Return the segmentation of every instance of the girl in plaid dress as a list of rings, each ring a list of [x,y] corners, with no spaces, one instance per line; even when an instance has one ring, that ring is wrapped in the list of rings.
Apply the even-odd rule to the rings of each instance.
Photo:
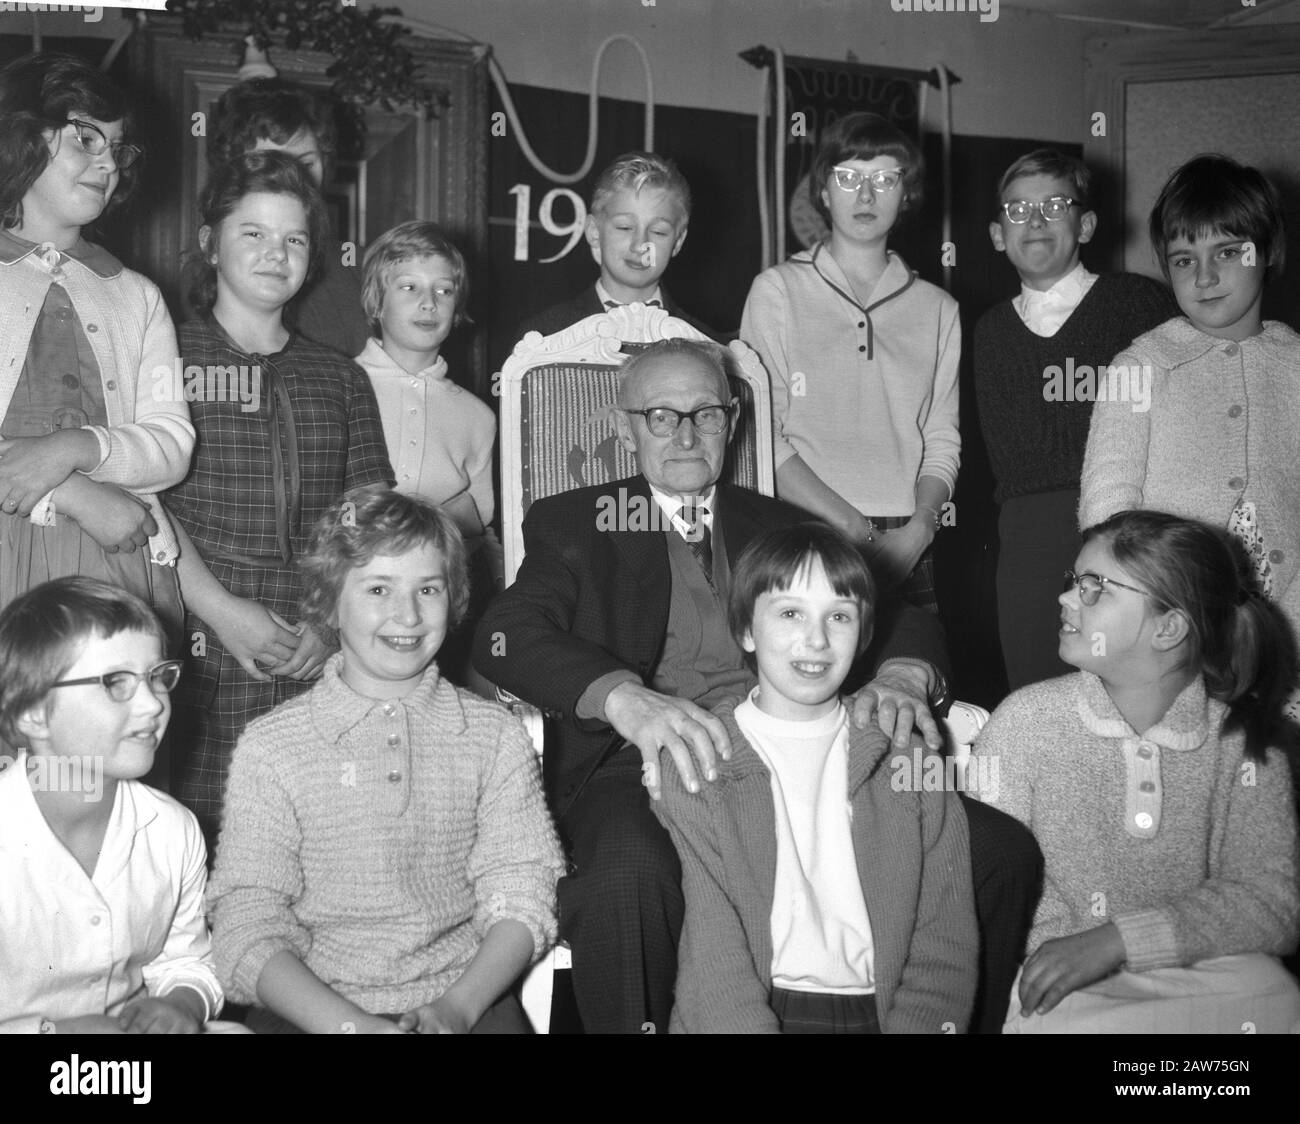
[[[181,624],[175,569],[177,543],[155,494],[184,477],[195,435],[184,400],[158,394],[158,373],[171,371],[178,353],[174,328],[157,287],[84,238],[82,231],[130,193],[141,152],[129,142],[130,120],[125,98],[102,73],[72,55],[36,54],[17,59],[0,72],[0,346],[0,608],[47,579],[78,575],[98,577],[144,598],[176,632]]]
[[[177,700],[179,797],[195,811],[210,843],[216,834],[231,752],[246,723],[303,691],[318,674],[330,650],[312,626],[295,620],[304,587],[296,566],[318,517],[344,494],[363,485],[393,482],[375,396],[363,372],[338,352],[297,335],[283,324],[284,308],[319,266],[327,223],[323,202],[307,171],[291,156],[272,151],[251,153],[214,171],[200,201],[202,224],[192,299],[203,314],[179,330],[183,369],[179,376],[199,437],[193,467],[184,481],[166,495],[181,540],[180,581],[186,605],[187,668]]]

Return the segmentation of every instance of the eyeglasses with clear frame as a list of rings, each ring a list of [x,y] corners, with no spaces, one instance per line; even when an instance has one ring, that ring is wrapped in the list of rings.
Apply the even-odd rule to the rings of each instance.
[[[1137,593],[1146,597],[1152,597],[1150,593],[1114,579],[1090,572],[1085,572],[1078,574],[1071,570],[1065,570],[1063,592],[1068,592],[1078,586],[1080,603],[1090,607],[1096,605],[1105,587],[1110,585]]]
[[[864,172],[845,166],[833,166],[833,173],[837,187],[843,190],[855,192],[859,190],[864,182],[869,182],[874,192],[890,192],[896,189],[907,169],[903,167],[892,169],[884,169],[872,172]]]
[[[1003,203],[1000,207],[1010,222],[1017,225],[1027,223],[1036,211],[1042,219],[1049,222],[1060,221],[1068,215],[1072,207],[1079,205],[1079,201],[1063,196],[1053,196],[1040,202],[1032,202],[1024,200],[1015,200]]]
[[[89,122],[73,118],[68,123],[73,127],[75,139],[85,154],[93,158],[101,155],[106,151],[110,151],[116,167],[121,171],[129,168],[138,161],[143,154],[143,150],[136,146],[120,141],[110,142],[99,127]]]
[[[738,405],[739,399],[733,397],[728,405],[706,405],[689,412],[683,412],[667,407],[654,407],[638,410],[620,408],[624,414],[642,416],[651,434],[659,438],[673,437],[683,421],[690,421],[697,433],[707,436],[717,435],[725,431],[732,410]]]
[[[130,701],[135,695],[142,680],[146,681],[154,695],[170,694],[178,684],[183,666],[182,661],[165,661],[155,665],[142,674],[126,670],[111,671],[101,675],[56,682],[52,687],[63,687],[98,684],[102,686],[112,700],[121,703]]]

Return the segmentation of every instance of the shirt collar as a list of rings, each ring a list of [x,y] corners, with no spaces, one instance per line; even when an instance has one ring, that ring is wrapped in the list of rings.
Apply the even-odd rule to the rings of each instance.
[[[70,259],[103,279],[110,279],[122,273],[124,268],[121,262],[105,249],[80,237],[73,247],[63,251],[53,251],[60,256],[52,260],[57,264]],[[34,243],[22,238],[7,230],[0,230],[0,265],[12,265],[33,255],[44,258],[53,247],[51,243]]]
[[[422,725],[436,724],[452,734],[462,733],[466,727],[464,712],[454,688],[442,680],[436,663],[431,663],[414,690],[405,696],[388,699],[375,699],[359,694],[342,679],[343,653],[335,653],[325,664],[320,680],[309,696],[309,705],[314,726],[329,743],[334,744],[377,711],[387,718],[413,711],[422,715]]]
[[[1198,360],[1213,350],[1233,347],[1248,351],[1271,352],[1280,359],[1289,361],[1290,355],[1287,349],[1295,346],[1296,334],[1288,327],[1279,321],[1264,321],[1261,332],[1242,341],[1232,341],[1209,335],[1196,327],[1183,315],[1166,322],[1143,339],[1144,348],[1149,348],[1153,361],[1168,370]]]
[[[619,301],[612,297],[599,279],[594,283],[597,296],[603,307],[610,301],[620,306],[629,302]],[[662,290],[657,283],[654,292],[646,298],[646,302],[654,300],[664,304]]]
[[[685,539],[690,533],[690,526],[677,515],[683,505],[680,498],[650,485],[650,493],[653,500],[679,534]],[[712,533],[717,489],[716,483],[704,494],[697,498],[696,507],[707,529]]]
[[[27,778],[28,751],[19,748],[13,756],[0,754],[0,820],[12,829],[0,837],[0,849],[4,849],[6,834],[11,846],[28,852],[42,840],[52,843],[58,841],[38,805]],[[125,862],[131,851],[130,845],[115,847],[116,841],[130,839],[150,825],[159,814],[153,801],[140,802],[136,789],[144,787],[129,781],[119,781],[100,859],[95,870],[96,881],[107,881]]]
[[[1027,306],[1042,303],[1060,304],[1071,307],[1077,307],[1096,276],[1086,269],[1082,262],[1078,262],[1075,267],[1045,290],[1039,290],[1023,283],[1021,289],[1021,300]]]
[[[405,377],[414,377],[447,382],[448,368],[447,361],[440,354],[433,364],[416,372],[409,371],[400,364],[384,349],[380,340],[372,336],[356,361],[379,369],[379,373]]]
[[[829,240],[825,240],[808,252],[808,259],[824,281],[856,308],[868,313],[912,286],[917,278],[898,253],[887,249],[887,264],[868,299],[869,303],[865,306],[859,303],[845,273],[830,251]]]
[[[1090,672],[1080,672],[1078,680],[1078,712],[1086,727],[1099,736],[1118,739],[1140,737],[1170,750],[1193,750],[1204,744],[1209,733],[1212,717],[1217,722],[1221,721],[1223,704],[1209,698],[1206,693],[1203,678],[1198,675],[1178,695],[1166,713],[1155,726],[1144,732],[1135,731],[1119,712],[1100,679]]]

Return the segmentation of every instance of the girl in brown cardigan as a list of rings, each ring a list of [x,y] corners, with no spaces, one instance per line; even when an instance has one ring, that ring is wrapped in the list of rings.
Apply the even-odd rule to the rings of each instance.
[[[758,686],[744,702],[718,707],[736,751],[719,765],[719,779],[695,795],[687,791],[673,770],[664,770],[664,799],[656,806],[681,856],[686,907],[672,1032],[937,1033],[965,1030],[976,989],[977,937],[964,813],[952,791],[912,791],[912,756],[888,757],[890,742],[880,731],[852,729],[838,691],[871,636],[874,586],[859,553],[840,533],[812,522],[768,532],[752,542],[736,564],[729,607],[731,631],[757,667]]]

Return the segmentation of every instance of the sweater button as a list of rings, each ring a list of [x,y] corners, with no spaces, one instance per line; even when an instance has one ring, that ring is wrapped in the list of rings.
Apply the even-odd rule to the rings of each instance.
[[[401,781],[401,773],[397,770],[393,770],[387,774],[387,779],[391,782],[395,783]]]
[[[1153,782],[1149,781],[1144,781],[1139,784],[1139,790],[1144,793],[1151,793],[1155,791],[1155,786]]]
[[[1138,748],[1137,753],[1138,756],[1144,759],[1151,759],[1153,750],[1148,745],[1143,745]]]
[[[866,327],[866,321],[859,321],[857,325],[858,328],[861,329]]]
[[[1236,343],[1228,343],[1223,349],[1223,353],[1228,356],[1234,356],[1238,354],[1239,348]]]
[[[108,380],[105,384],[105,388],[111,391],[116,389],[116,382],[113,380]]]
[[[1278,549],[1275,549],[1269,552],[1269,561],[1276,564],[1279,564],[1285,561],[1285,555],[1283,551]]]
[[[1241,490],[1244,486],[1244,479],[1238,476],[1234,476],[1228,480],[1228,487],[1234,490]]]
[[[86,330],[91,333],[96,333],[98,330],[98,325],[91,323],[86,326]]]
[[[858,349],[860,353],[861,352],[865,352],[867,350],[865,345],[859,345]]]
[[[1135,824],[1139,829],[1146,830],[1151,828],[1154,821],[1152,816],[1148,813],[1143,812],[1136,814],[1134,820]]]
[[[399,746],[401,742],[400,736],[396,734],[392,734],[387,737],[387,744],[391,747]]]
[[[391,717],[396,713],[396,707],[392,704],[386,704],[383,708],[383,715]]]
[[[1233,404],[1228,411],[1228,417],[1235,418],[1240,417],[1244,409],[1238,404]]]

